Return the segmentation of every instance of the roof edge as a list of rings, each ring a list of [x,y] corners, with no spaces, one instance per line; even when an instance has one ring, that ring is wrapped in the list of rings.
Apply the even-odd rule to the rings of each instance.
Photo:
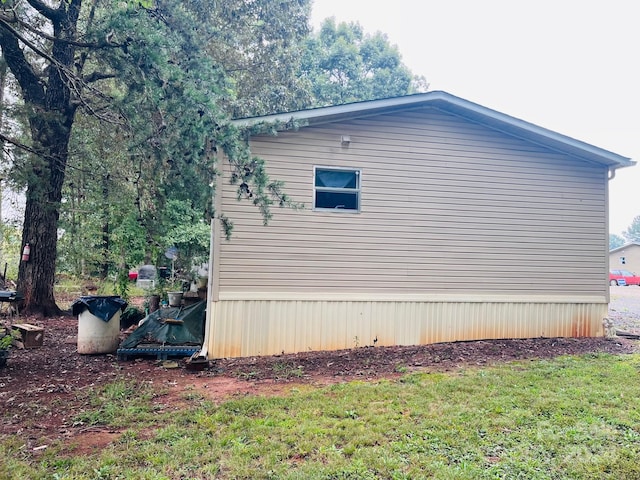
[[[618,247],[613,249],[608,252],[611,254],[612,254],[629,247],[632,246],[639,246],[640,248],[640,242],[630,242]]]
[[[608,166],[612,169],[632,166],[637,164],[629,158],[539,126],[483,106],[442,91],[432,91],[424,93],[324,107],[296,111],[255,117],[240,118],[232,121],[232,125],[242,128],[264,123],[281,123],[286,124],[293,121],[306,121],[310,125],[333,122],[363,116],[375,115],[398,110],[428,106],[456,115],[510,135],[550,148],[563,153]]]

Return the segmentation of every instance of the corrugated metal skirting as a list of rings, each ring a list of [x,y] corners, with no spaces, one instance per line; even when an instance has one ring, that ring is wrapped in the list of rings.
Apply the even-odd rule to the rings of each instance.
[[[336,350],[368,346],[414,345],[455,341],[507,338],[563,337],[591,337],[603,335],[602,319],[607,315],[607,303],[602,303],[432,302],[386,301],[311,301],[233,300],[212,303],[209,343],[210,358],[241,357],[325,350]]]

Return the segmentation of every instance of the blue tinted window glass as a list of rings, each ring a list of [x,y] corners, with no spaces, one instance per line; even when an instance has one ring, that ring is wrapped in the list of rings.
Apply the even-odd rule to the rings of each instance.
[[[354,189],[358,188],[357,175],[355,171],[325,170],[317,169],[316,172],[315,185],[318,187],[341,188],[349,188]]]
[[[316,194],[315,204],[316,208],[343,209],[354,210],[358,210],[358,197],[357,193],[345,193],[337,192],[317,191]]]

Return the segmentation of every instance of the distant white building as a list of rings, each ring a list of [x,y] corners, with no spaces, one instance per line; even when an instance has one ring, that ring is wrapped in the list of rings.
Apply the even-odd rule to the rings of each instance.
[[[640,273],[640,242],[631,242],[609,251],[609,266],[611,270],[627,270],[636,274]]]

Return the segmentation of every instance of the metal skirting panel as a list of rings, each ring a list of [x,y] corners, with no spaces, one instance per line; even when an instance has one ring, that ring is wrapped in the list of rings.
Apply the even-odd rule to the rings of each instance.
[[[507,338],[563,337],[594,337],[603,335],[603,319],[607,314],[607,303],[470,302],[349,301],[225,300],[211,303],[208,350],[210,358],[242,357],[325,350],[336,350],[368,346],[414,345],[456,341]]]

